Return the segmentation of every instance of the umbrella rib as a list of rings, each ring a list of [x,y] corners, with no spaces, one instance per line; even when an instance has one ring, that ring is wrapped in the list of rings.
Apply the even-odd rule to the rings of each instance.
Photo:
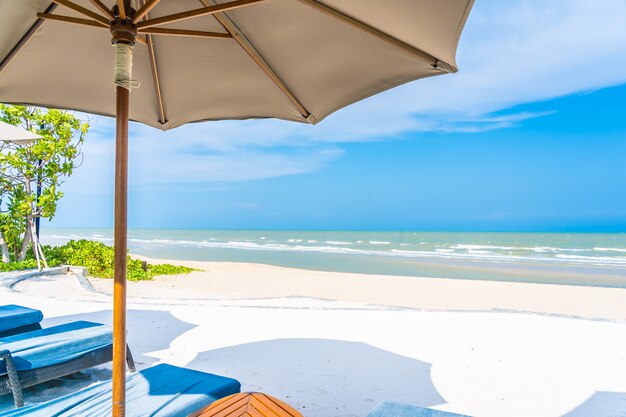
[[[126,18],[126,13],[125,0],[117,0],[118,10],[121,20],[125,20]]]
[[[157,5],[160,1],[161,0],[149,0],[145,3],[141,2],[142,4],[139,9],[135,14],[132,19],[133,23],[137,23],[140,20],[145,16],[147,17],[148,12]]]
[[[137,28],[145,28],[164,24],[201,16],[212,14],[219,12],[238,8],[247,6],[261,2],[266,0],[238,0],[230,2],[192,10],[142,21],[137,24]]]
[[[406,43],[386,33],[335,9],[330,7],[315,0],[298,0],[301,2],[324,13],[353,26],[394,46],[408,53],[438,69],[441,69],[447,72],[455,72],[458,70],[451,65],[442,61],[430,54],[424,51]]]
[[[166,123],[165,113],[161,88],[154,48],[154,43],[151,34],[146,33],[146,38],[151,71],[159,113],[160,121],[162,125]],[[147,4],[150,3],[150,0],[145,4],[143,0],[139,0],[140,10],[144,9]],[[146,20],[150,17],[148,15],[149,10],[148,9],[144,15]]]
[[[109,27],[110,23],[108,19],[94,12],[76,4],[68,0],[51,0],[58,4],[73,10],[101,23],[106,27]]]
[[[42,18],[38,18],[3,59],[0,63],[0,72],[8,65],[10,61],[14,58],[41,26],[46,20]],[[51,13],[57,8],[57,4],[53,2],[43,11],[46,13]]]
[[[42,19],[51,20],[55,20],[65,22],[78,24],[100,28],[106,29],[109,27],[104,25],[99,22],[92,20],[79,18],[68,16],[43,13],[37,13],[37,16]]]
[[[157,66],[155,54],[154,49],[154,45],[152,37],[149,33],[146,36],[150,65],[156,97],[159,111],[161,125],[166,123],[166,121],[163,100]]]
[[[165,35],[180,36],[199,37],[221,39],[230,39],[233,37],[228,33],[210,32],[191,30],[176,29],[148,28],[143,29],[139,29],[139,33],[143,33],[153,35]]]
[[[301,115],[312,123],[316,122],[310,113],[295,96],[259,52],[252,44],[242,33],[233,21],[224,13],[214,13],[213,15],[227,32],[233,37],[240,46],[281,90],[298,110]],[[198,0],[207,7],[208,0]]]
[[[99,0],[90,0],[90,2],[106,15],[108,17],[111,19],[115,19],[113,18],[115,17],[110,9]]]

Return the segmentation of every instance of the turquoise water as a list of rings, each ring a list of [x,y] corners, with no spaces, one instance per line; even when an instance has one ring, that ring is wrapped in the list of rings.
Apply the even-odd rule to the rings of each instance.
[[[542,282],[626,287],[626,234],[500,233],[402,232],[288,231],[253,230],[162,230],[135,229],[129,231],[129,249],[134,253],[156,258],[187,260],[249,262],[308,269],[376,274]],[[88,238],[112,244],[112,229],[53,229],[49,228],[42,231],[42,240],[48,244],[59,244],[71,239]]]

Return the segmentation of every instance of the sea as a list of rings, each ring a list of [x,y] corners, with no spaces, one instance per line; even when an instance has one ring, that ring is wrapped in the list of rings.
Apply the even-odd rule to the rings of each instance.
[[[128,244],[131,253],[161,259],[256,263],[303,269],[381,275],[526,282],[626,288],[626,233],[497,233],[463,232],[363,231],[237,230],[199,230],[129,229]],[[58,245],[74,239],[91,239],[113,244],[113,229],[90,229],[42,228],[42,240],[44,244]]]

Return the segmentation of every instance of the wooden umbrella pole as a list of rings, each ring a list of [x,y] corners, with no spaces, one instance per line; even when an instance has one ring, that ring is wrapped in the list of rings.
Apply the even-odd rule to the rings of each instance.
[[[115,48],[115,80],[116,102],[116,137],[115,194],[114,255],[115,259],[114,272],[113,317],[113,352],[112,387],[112,417],[125,417],[126,389],[126,286],[127,264],[127,206],[128,172],[128,138],[130,89],[133,83],[130,78],[132,70],[132,49],[134,45],[137,32],[137,26],[128,18],[123,19],[118,16],[111,24],[112,42]],[[126,13],[133,14],[129,2],[126,2]],[[120,1],[117,5],[124,5],[124,1]]]
[[[126,349],[126,281],[127,259],[127,192],[128,170],[128,134],[129,112],[129,90],[117,85],[116,90],[116,145],[115,180],[115,212],[114,243],[115,257],[114,280],[113,321],[113,389],[112,393],[114,417],[123,417],[125,413]]]

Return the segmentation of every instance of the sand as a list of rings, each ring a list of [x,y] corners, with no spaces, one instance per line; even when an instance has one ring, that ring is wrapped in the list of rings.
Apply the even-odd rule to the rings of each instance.
[[[169,263],[189,266],[203,271],[188,274],[158,278],[151,282],[129,282],[128,296],[155,298],[200,299],[243,299],[295,297],[424,310],[471,311],[507,310],[592,318],[626,320],[626,289],[579,286],[534,284],[526,283],[372,275],[304,270],[257,264],[243,263],[178,261],[138,257],[153,263]],[[92,284],[99,290],[109,294],[112,290],[112,281],[105,279],[91,279]]]
[[[611,417],[622,415],[626,404],[626,349],[625,292],[621,289],[377,276],[306,271],[252,264],[186,263],[206,271],[147,282],[129,282],[128,341],[140,369],[163,362],[237,378],[245,391],[264,391],[294,406],[307,417],[363,417],[380,401],[396,401],[481,417]],[[0,274],[0,303],[14,303],[42,309],[45,315],[44,327],[75,320],[87,320],[111,324],[111,280],[90,279],[96,290],[86,290],[72,274],[31,278],[11,287],[12,274]],[[27,402],[40,402],[110,377],[110,369],[105,366],[26,391]],[[10,407],[10,398],[0,398],[0,410]]]

